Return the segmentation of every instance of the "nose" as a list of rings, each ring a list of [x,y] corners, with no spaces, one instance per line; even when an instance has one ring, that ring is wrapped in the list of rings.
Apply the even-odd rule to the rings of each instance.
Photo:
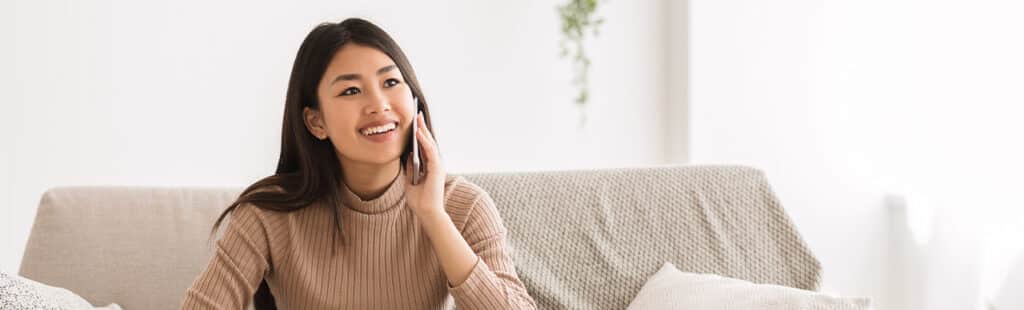
[[[370,97],[371,102],[367,105],[366,110],[367,114],[377,114],[388,111],[391,111],[390,99],[379,90],[377,91],[371,91],[372,93]]]

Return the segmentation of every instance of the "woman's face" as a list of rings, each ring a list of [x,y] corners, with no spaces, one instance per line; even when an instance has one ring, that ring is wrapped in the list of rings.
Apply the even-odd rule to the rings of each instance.
[[[399,69],[390,57],[374,48],[349,42],[337,51],[330,62],[317,88],[317,93],[320,103],[320,113],[307,108],[306,119],[312,133],[319,137],[326,136],[332,143],[344,166],[345,162],[354,162],[362,164],[389,164],[399,159],[410,134],[409,130],[414,113],[412,94]]]

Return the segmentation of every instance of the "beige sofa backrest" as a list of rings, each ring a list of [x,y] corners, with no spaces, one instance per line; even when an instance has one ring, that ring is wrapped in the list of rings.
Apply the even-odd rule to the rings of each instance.
[[[208,238],[212,224],[221,211],[237,197],[241,190],[220,188],[152,188],[108,187],[69,187],[51,189],[43,195],[26,248],[19,273],[24,277],[47,284],[66,288],[82,296],[95,305],[105,305],[112,302],[117,303],[125,310],[146,309],[177,309],[193,279],[202,271],[210,257]]]
[[[463,175],[489,192],[498,206],[508,229],[518,273],[543,309],[624,309],[648,277],[666,261],[675,263],[681,270],[717,274],[764,283],[771,283],[806,289],[817,289],[820,267],[784,213],[761,172],[750,168],[726,166],[682,166],[651,168],[554,172],[473,174]],[[119,303],[126,309],[175,309],[195,276],[204,268],[209,257],[207,236],[215,216],[240,193],[240,189],[169,188],[115,188],[80,187],[50,189],[42,199],[20,271],[22,276],[75,291],[95,304]]]
[[[651,275],[665,262],[671,262],[684,271],[718,274],[760,283],[769,283],[813,290],[818,288],[820,266],[795,230],[761,172],[752,168],[725,166],[682,166],[674,167],[555,172],[472,175],[467,177],[492,195],[510,231],[510,242],[519,274],[533,296],[544,309],[624,309]]]

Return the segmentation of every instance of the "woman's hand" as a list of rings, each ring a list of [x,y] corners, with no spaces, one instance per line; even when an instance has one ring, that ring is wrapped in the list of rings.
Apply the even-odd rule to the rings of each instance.
[[[420,150],[422,154],[424,171],[420,184],[412,185],[413,162],[411,157],[406,162],[405,172],[406,182],[406,195],[407,203],[417,217],[444,214],[444,207],[443,194],[446,177],[446,171],[433,136],[427,127],[421,111],[416,115],[418,130],[415,138],[420,145]]]
[[[450,286],[458,286],[466,280],[480,259],[474,252],[451,220],[444,208],[444,187],[446,179],[446,171],[441,159],[435,140],[427,128],[423,115],[418,113],[418,127],[416,139],[420,144],[424,162],[425,171],[420,184],[414,186],[411,181],[412,169],[412,160],[407,160],[405,177],[407,182],[406,197],[408,205],[421,223],[421,227],[430,241],[442,268],[446,275]]]

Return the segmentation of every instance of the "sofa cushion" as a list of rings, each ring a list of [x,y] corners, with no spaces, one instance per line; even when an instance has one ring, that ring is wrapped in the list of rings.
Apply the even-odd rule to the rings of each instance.
[[[649,278],[627,310],[697,309],[710,310],[728,310],[733,309],[756,310],[773,310],[777,309],[800,310],[869,310],[869,300],[864,298],[840,298],[816,292],[775,285],[755,284],[747,281],[708,274],[701,274],[681,272],[672,263],[665,263],[660,270]]]
[[[67,309],[83,310],[88,309],[121,310],[117,304],[110,304],[106,306],[95,308],[85,299],[66,289],[47,285],[15,275],[10,275],[0,270],[0,309],[9,310]]]

